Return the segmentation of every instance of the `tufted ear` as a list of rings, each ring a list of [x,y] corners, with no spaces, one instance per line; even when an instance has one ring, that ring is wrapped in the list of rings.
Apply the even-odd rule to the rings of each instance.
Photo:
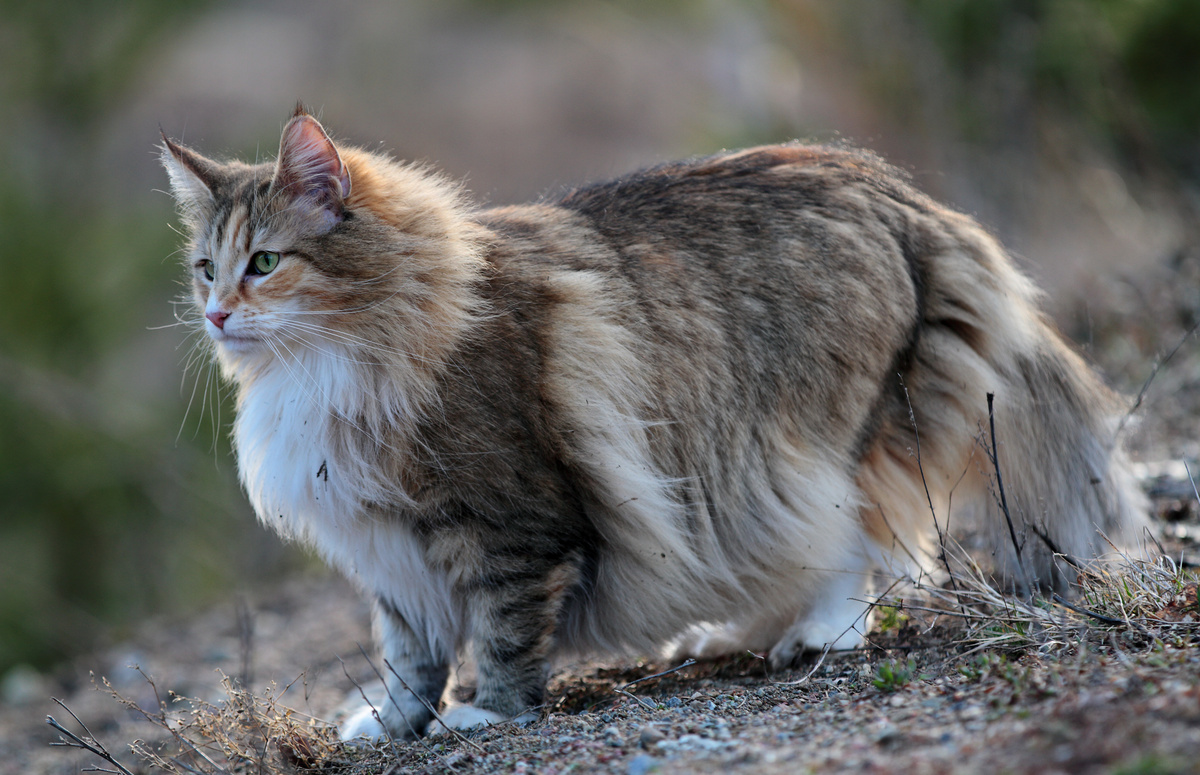
[[[195,152],[174,142],[162,132],[162,142],[161,161],[168,174],[173,194],[184,212],[192,212],[208,209],[215,201],[213,192],[219,184],[222,178],[219,165]]]
[[[284,128],[271,191],[291,199],[299,214],[309,222],[316,233],[326,233],[343,219],[345,202],[351,191],[350,175],[336,148],[317,120],[298,109],[297,113]]]

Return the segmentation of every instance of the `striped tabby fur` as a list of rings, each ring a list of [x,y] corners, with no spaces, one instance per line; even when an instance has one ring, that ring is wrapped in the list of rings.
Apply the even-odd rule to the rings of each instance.
[[[1143,503],[1112,432],[1119,403],[1038,311],[1038,293],[997,243],[971,219],[937,205],[870,153],[838,147],[773,145],[658,167],[531,205],[478,211],[455,186],[427,170],[331,141],[315,119],[297,110],[273,164],[217,163],[164,138],[163,158],[190,235],[186,256],[215,357],[237,391],[236,447],[244,486],[263,523],[312,546],[374,597],[382,651],[414,693],[395,685],[380,714],[389,733],[412,738],[432,717],[416,696],[438,703],[452,662],[467,651],[478,667],[474,704],[449,710],[446,723],[460,728],[528,714],[542,702],[549,663],[564,652],[651,650],[673,641],[694,654],[769,648],[772,662],[785,665],[807,649],[854,646],[864,625],[861,598],[873,567],[917,555],[939,519],[977,514],[995,534],[1001,569],[1020,581],[989,484],[992,468],[979,444],[987,426],[986,394],[995,393],[1000,464],[1033,584],[1062,589],[1069,581],[1033,528],[1071,556],[1093,558],[1143,523]],[[368,712],[344,725],[345,736],[383,734]],[[278,265],[264,273],[256,269],[259,254],[277,253]]]

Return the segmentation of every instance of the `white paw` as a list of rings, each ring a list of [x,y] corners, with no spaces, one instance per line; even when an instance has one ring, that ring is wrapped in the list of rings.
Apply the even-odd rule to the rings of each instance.
[[[381,742],[388,739],[396,741],[410,741],[418,738],[430,715],[424,706],[414,702],[397,705],[385,696],[376,703],[374,697],[370,697],[367,704],[358,704],[338,725],[339,737],[343,742],[361,741],[372,741]]]
[[[772,667],[778,669],[786,668],[795,663],[800,656],[808,652],[822,652],[828,647],[830,651],[841,651],[859,648],[863,643],[863,637],[852,624],[847,626],[838,626],[822,620],[806,619],[794,625],[770,651],[769,660]]]
[[[362,707],[338,726],[340,740],[346,742],[364,739],[372,741],[385,739],[389,736],[387,731],[376,716],[376,711],[370,705]]]
[[[712,659],[743,650],[739,637],[740,633],[736,632],[731,625],[716,625],[706,624],[691,627],[665,650],[664,657],[670,661],[681,661],[689,658],[700,659]]]
[[[528,712],[511,719],[505,715],[468,704],[464,704],[451,707],[441,715],[441,720],[436,719],[430,722],[425,733],[430,736],[448,734],[450,729],[462,732],[475,730],[505,722],[512,722],[522,726],[537,720],[538,716],[535,712]]]

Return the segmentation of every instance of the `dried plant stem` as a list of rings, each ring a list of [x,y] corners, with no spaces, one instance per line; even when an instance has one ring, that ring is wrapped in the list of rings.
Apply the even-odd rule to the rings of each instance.
[[[1128,421],[1140,407],[1149,388],[1161,368],[1173,358],[1187,340],[1200,326],[1200,321],[1196,321],[1183,335],[1178,342],[1169,352],[1166,356],[1155,361],[1150,374],[1139,391],[1133,404],[1120,421],[1114,434],[1114,439],[1119,438]]]
[[[797,686],[806,683],[816,672],[822,665],[831,648],[829,644],[826,644],[819,657],[811,669],[802,678],[788,682],[777,682],[776,686]]]
[[[637,703],[650,710],[656,710],[658,707],[635,695],[628,691],[629,688],[639,683],[662,677],[676,672],[697,663],[695,659],[688,659],[681,664],[675,667],[650,675],[639,678],[621,685],[613,687],[613,691],[637,702]]]
[[[49,745],[71,747],[88,751],[117,768],[117,772],[123,775],[133,775],[133,773],[116,759],[112,755],[95,737],[90,730],[66,704],[57,698],[50,698],[68,713],[83,730],[86,736],[81,737],[63,727],[53,716],[47,715],[46,720],[48,724],[66,738],[60,738],[61,742],[52,743]],[[104,768],[94,767],[83,770],[85,771],[115,772]]]
[[[1033,587],[1029,576],[1025,568],[1022,557],[1022,548],[1017,536],[1015,528],[1007,502],[998,455],[998,448],[995,429],[994,408],[994,393],[986,393],[987,400],[991,448],[990,458],[995,472],[1000,505],[1005,518],[1014,550],[1017,566],[1026,590],[1032,593]]]
[[[904,393],[915,441],[915,454],[919,472],[934,526],[938,536],[938,558],[942,563],[947,573],[952,588],[957,593],[957,582],[950,566],[946,552],[946,535],[938,521],[922,463],[920,438],[918,426],[908,390],[902,375],[898,374],[900,385]],[[949,528],[949,515],[947,515],[947,531]]]

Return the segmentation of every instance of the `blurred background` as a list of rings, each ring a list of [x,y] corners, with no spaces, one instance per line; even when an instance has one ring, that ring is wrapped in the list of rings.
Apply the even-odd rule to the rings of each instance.
[[[189,364],[189,331],[176,325],[171,301],[182,293],[173,208],[155,152],[159,129],[213,156],[268,159],[297,98],[316,110],[335,137],[437,165],[488,204],[516,202],[670,158],[792,138],[849,142],[874,148],[912,174],[919,187],[988,224],[1048,289],[1050,312],[1117,386],[1136,394],[1159,356],[1181,341],[1200,309],[1200,5],[1193,0],[664,0],[421,0],[332,3],[315,0],[0,0],[0,679],[47,668],[82,650],[113,642],[150,614],[194,609],[241,588],[276,583],[312,562],[259,528],[239,491],[228,447],[229,393],[202,364]],[[1130,431],[1143,456],[1196,455],[1193,391],[1200,363],[1190,339],[1146,395],[1147,418]]]

